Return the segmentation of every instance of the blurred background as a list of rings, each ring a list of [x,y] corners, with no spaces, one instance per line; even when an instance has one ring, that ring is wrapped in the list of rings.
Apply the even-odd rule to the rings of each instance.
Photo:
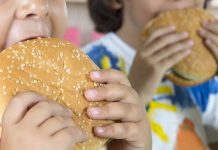
[[[87,8],[86,0],[65,0],[67,1],[67,5],[69,17],[69,23],[68,28],[65,34],[65,39],[66,39],[72,42],[78,46],[82,46],[86,44],[91,41],[93,41],[101,37],[102,35],[94,31],[94,27],[93,24],[90,19],[89,16]],[[218,0],[208,0],[207,9],[209,9],[218,19]]]
[[[94,27],[89,17],[86,1],[87,0],[65,0],[67,1],[67,5],[69,18],[69,26],[67,30],[65,35],[65,39],[73,40],[76,45],[80,46],[84,45],[89,42],[94,40],[98,37],[97,33],[94,32]]]

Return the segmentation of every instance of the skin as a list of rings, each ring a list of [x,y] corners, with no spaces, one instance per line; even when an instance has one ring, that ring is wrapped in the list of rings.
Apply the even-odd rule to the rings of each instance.
[[[133,86],[145,100],[145,104],[146,103],[153,98],[152,97],[157,87],[161,80],[164,76],[167,70],[186,57],[190,54],[190,50],[194,43],[188,39],[188,35],[186,32],[180,33],[175,32],[175,27],[171,26],[163,27],[155,31],[145,39],[144,43],[142,45],[141,38],[141,33],[144,29],[144,25],[147,23],[162,11],[174,9],[181,9],[191,7],[203,7],[203,0],[158,0],[152,3],[148,1],[142,0],[136,1],[124,0],[123,3],[125,5],[124,12],[124,21],[122,26],[117,33],[123,40],[128,42],[133,47],[137,50],[137,54],[131,70],[129,76],[129,78]],[[125,35],[127,30],[130,31],[132,39]],[[138,80],[137,79],[143,76],[146,79]]]
[[[67,23],[67,18],[66,5],[64,0],[53,0],[55,1],[47,0],[41,0],[37,1],[33,0],[0,0],[0,15],[3,23],[0,25],[1,31],[0,30],[1,35],[0,40],[0,50],[2,50],[17,42],[24,40],[28,38],[40,36],[51,37],[57,37],[61,38],[65,30]]]
[[[49,101],[46,97],[34,92],[21,93],[13,98],[9,104],[3,116],[2,125],[2,130],[0,148],[2,150],[43,150],[70,150],[72,146],[76,143],[84,141],[88,138],[75,124],[71,118],[71,114],[68,109],[54,102]],[[92,89],[85,91],[85,97],[90,101],[101,101],[106,100],[111,102],[102,108],[88,108],[87,113],[90,118],[95,119],[119,120],[119,123],[115,123],[104,127],[97,127],[93,130],[95,135],[101,137],[106,137],[114,139],[108,144],[108,149],[114,150],[122,148],[124,150],[151,150],[151,136],[149,122],[141,100],[136,92],[134,91],[125,75],[119,72],[112,70],[103,70],[91,73],[90,77],[93,81],[105,84],[104,87]],[[0,15],[2,22],[0,25],[0,51],[20,41],[38,37],[53,37],[62,38],[67,24],[67,19],[66,4],[64,0],[0,0]]]
[[[60,105],[54,102],[50,101],[44,97],[36,93],[30,92],[25,92],[27,93],[22,93],[14,97],[11,102],[8,106],[3,116],[2,129],[1,141],[0,150],[27,150],[31,149],[36,150],[43,150],[69,150],[75,143],[85,141],[87,138],[85,134],[77,127],[71,118],[71,112],[67,109]]]
[[[180,33],[175,32],[175,27],[171,26],[164,27],[156,30],[151,35],[146,38],[143,44],[141,44],[141,33],[144,29],[144,25],[146,24],[158,14],[163,11],[167,10],[176,9],[180,9],[192,7],[203,7],[204,0],[158,0],[154,1],[138,0],[134,1],[130,0],[121,0],[119,1],[113,0],[112,7],[117,10],[123,8],[123,23],[121,27],[117,32],[117,35],[124,41],[137,50],[137,54],[131,70],[129,76],[132,85],[137,91],[143,99],[146,105],[152,98],[154,94],[157,87],[169,69],[177,63],[189,55],[191,47],[195,44],[190,40],[186,32]],[[202,28],[199,32],[199,34],[203,39],[205,43],[214,55],[218,61],[218,21],[214,22],[202,22]]]
[[[177,63],[186,57],[190,54],[190,49],[195,43],[188,38],[189,35],[185,31],[181,33],[176,32],[174,26],[168,26],[158,29],[152,33],[145,39],[144,43],[141,42],[141,34],[143,31],[145,25],[152,19],[161,12],[167,10],[176,9],[180,9],[192,7],[203,7],[204,0],[159,0],[152,2],[144,0],[140,0],[134,1],[128,0],[116,1],[114,0],[112,7],[115,9],[123,9],[123,23],[121,27],[117,32],[117,35],[124,41],[137,50],[137,54],[129,74],[129,78],[131,82],[133,87],[139,92],[140,96],[144,98],[144,102],[147,104],[152,98],[158,85],[169,69]],[[214,52],[214,49],[209,49]],[[205,29],[204,25],[201,27]],[[140,78],[142,80],[137,80]]]
[[[150,135],[151,133],[148,118],[146,114],[146,110],[144,109],[144,105],[142,105],[142,100],[133,88],[132,88],[130,83],[125,74],[118,71],[112,70],[103,70],[99,72],[93,72],[90,76],[93,81],[101,83],[107,83],[106,85],[101,87],[89,90],[85,92],[85,97],[90,101],[102,101],[106,100],[110,103],[103,107],[99,108],[89,108],[87,111],[88,116],[94,119],[98,119],[119,120],[119,123],[115,123],[111,125],[103,127],[97,127],[93,130],[95,134],[100,137],[109,137],[115,140],[109,143],[108,150],[151,150],[151,139]]]

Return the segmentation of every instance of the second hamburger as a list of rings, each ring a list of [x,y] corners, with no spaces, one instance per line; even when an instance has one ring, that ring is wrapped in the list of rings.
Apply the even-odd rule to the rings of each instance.
[[[192,50],[190,55],[172,68],[171,69],[169,74],[167,74],[167,78],[176,84],[182,86],[192,86],[197,85],[204,82],[208,80],[216,74],[217,70],[217,63],[214,57],[210,51],[204,43],[203,39],[199,35],[198,31],[201,27],[202,21],[212,21],[216,19],[208,12],[202,9],[198,8],[186,8],[188,9],[176,10],[172,10],[161,13],[158,17],[151,21],[145,28],[143,35],[144,39],[150,35],[153,31],[161,27],[172,25],[176,27],[176,32],[186,32],[189,34],[189,38],[194,41],[194,45],[191,50]]]

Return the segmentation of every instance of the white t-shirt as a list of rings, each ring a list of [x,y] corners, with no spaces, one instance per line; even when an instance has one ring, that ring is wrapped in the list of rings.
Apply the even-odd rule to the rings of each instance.
[[[150,119],[152,131],[153,146],[153,150],[201,150],[206,149],[207,145],[207,140],[205,132],[203,125],[209,125],[214,127],[214,128],[218,127],[218,109],[217,95],[211,95],[207,97],[209,99],[201,98],[195,95],[199,95],[199,88],[203,91],[205,87],[203,84],[195,89],[188,89],[179,87],[167,80],[163,80],[157,89],[156,95],[154,96],[153,100],[150,104],[148,110],[148,114]],[[89,44],[82,48],[101,69],[113,68],[126,72],[128,74],[132,65],[134,58],[136,54],[136,50],[135,50],[129,46],[123,41],[114,33],[107,33],[104,37],[97,41]],[[218,81],[216,84],[217,92],[218,94]],[[217,115],[210,115],[215,112]],[[206,100],[208,102],[201,103]],[[196,98],[200,99],[199,102]],[[214,138],[209,140],[214,140]],[[210,82],[214,85],[213,82]]]
[[[83,50],[87,53],[88,53],[93,50],[93,47],[101,45],[106,47],[109,48],[109,52],[110,52],[116,55],[113,56],[118,56],[119,58],[123,58],[125,61],[125,69],[128,73],[129,72],[135,56],[136,54],[136,53],[135,49],[134,49],[129,46],[116,35],[117,34],[112,33],[108,33],[108,34],[99,40],[95,42],[89,44],[84,47],[83,46]]]

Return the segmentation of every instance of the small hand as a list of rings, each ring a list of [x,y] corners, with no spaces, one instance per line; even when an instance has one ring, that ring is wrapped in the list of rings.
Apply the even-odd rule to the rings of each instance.
[[[103,83],[107,83],[103,86],[88,90],[84,93],[88,101],[108,101],[109,103],[102,107],[92,107],[88,108],[87,112],[89,117],[93,119],[101,119],[112,120],[116,122],[110,125],[105,126],[101,127],[96,127],[94,130],[95,135],[101,137],[105,137],[114,139],[109,143],[108,148],[110,150],[151,150],[151,136],[149,123],[145,108],[139,96],[131,86],[126,76],[122,73],[118,71],[112,70],[104,70],[100,71],[91,73],[91,78],[94,82]]]

